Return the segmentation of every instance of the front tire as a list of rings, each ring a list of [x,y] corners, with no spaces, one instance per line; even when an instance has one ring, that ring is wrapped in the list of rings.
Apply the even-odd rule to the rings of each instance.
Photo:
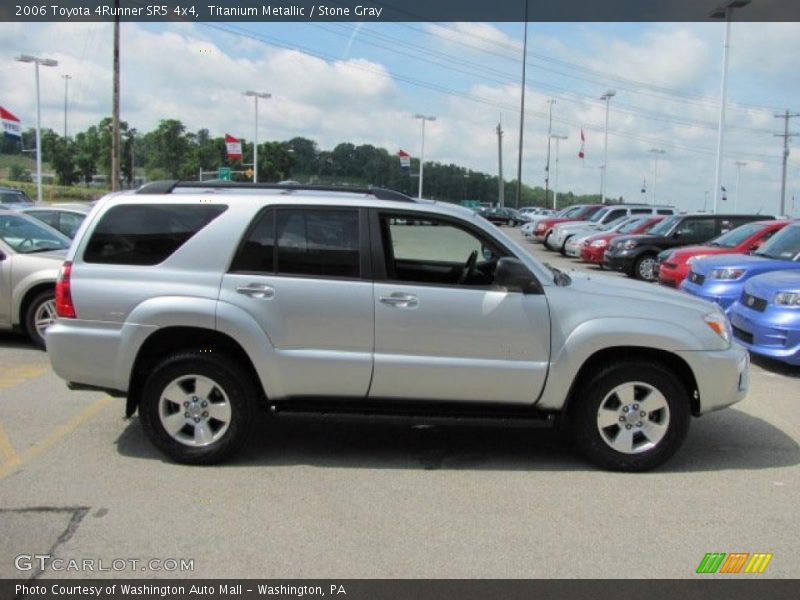
[[[646,254],[641,256],[636,260],[633,273],[634,277],[641,280],[651,282],[656,280],[655,272],[656,258],[654,255]]]
[[[54,323],[57,316],[55,306],[55,295],[54,290],[48,290],[38,293],[28,306],[25,315],[25,331],[34,344],[41,349],[45,350],[45,333],[47,328]]]
[[[686,389],[672,371],[654,362],[630,360],[603,366],[579,389],[574,407],[570,414],[571,428],[575,442],[587,459],[599,466],[609,470],[635,472],[653,469],[668,460],[681,446],[688,432],[690,419],[690,403]]]
[[[217,463],[230,458],[239,450],[249,436],[256,413],[257,392],[251,376],[234,361],[222,354],[191,352],[174,353],[158,364],[146,380],[139,406],[142,425],[153,444],[173,460],[181,463],[202,465]]]

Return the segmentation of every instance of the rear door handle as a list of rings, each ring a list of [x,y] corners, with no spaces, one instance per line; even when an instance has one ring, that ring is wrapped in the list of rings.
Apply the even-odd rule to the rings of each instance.
[[[413,308],[418,306],[418,299],[415,295],[400,293],[393,293],[388,296],[383,296],[379,298],[379,301],[384,304],[401,308]]]
[[[270,285],[253,283],[246,286],[240,286],[235,289],[240,294],[259,299],[269,299],[275,296],[275,290]]]

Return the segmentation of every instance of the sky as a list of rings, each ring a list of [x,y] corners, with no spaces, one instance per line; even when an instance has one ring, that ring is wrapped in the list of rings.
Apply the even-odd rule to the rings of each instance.
[[[161,119],[178,118],[192,131],[207,127],[213,135],[230,134],[252,140],[254,129],[253,99],[241,94],[250,89],[273,94],[259,103],[259,140],[287,140],[298,135],[316,140],[321,149],[331,149],[339,142],[367,143],[420,156],[421,133],[415,112],[437,117],[426,125],[425,159],[497,174],[497,123],[502,122],[505,179],[516,179],[519,134],[523,23],[249,23],[163,24],[123,23],[121,43],[121,118],[140,131],[152,130]],[[608,89],[617,92],[609,103],[607,196],[633,202],[653,200],[687,210],[711,209],[713,203],[724,29],[723,23],[529,23],[522,180],[527,184],[544,186],[550,99],[554,99],[552,133],[568,137],[559,145],[559,190],[599,194],[604,142],[605,103],[599,99]],[[787,109],[800,112],[800,71],[795,66],[800,50],[800,23],[732,23],[722,185],[727,199],[719,209],[766,214],[779,213],[782,143],[783,120],[773,116]],[[30,126],[35,125],[35,83],[32,65],[13,60],[23,52],[59,60],[56,68],[41,68],[42,126],[64,131],[64,74],[70,74],[68,124],[70,132],[81,130],[110,114],[112,82],[111,24],[110,23],[0,23],[0,104]],[[800,217],[800,149],[789,156],[786,212]],[[551,187],[555,184],[555,144],[551,148]],[[586,136],[584,161],[579,159],[581,129]],[[800,117],[790,127],[800,132]]]

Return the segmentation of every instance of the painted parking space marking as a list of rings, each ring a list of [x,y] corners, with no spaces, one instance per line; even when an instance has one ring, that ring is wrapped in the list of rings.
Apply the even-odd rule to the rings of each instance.
[[[43,454],[87,422],[114,402],[110,396],[104,396],[64,423],[56,428],[41,440],[17,456],[16,460],[5,462],[0,468],[0,482],[16,470],[28,464]]]
[[[21,384],[29,380],[40,376],[50,371],[49,367],[44,365],[28,364],[0,367],[0,390],[10,388]]]

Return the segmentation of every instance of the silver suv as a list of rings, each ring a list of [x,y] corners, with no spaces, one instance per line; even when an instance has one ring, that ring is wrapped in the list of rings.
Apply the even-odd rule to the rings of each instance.
[[[74,389],[99,389],[127,398],[127,415],[138,410],[145,432],[156,446],[176,461],[199,464],[227,459],[244,443],[259,407],[281,416],[301,413],[396,417],[416,422],[450,418],[564,422],[587,457],[604,468],[637,471],[658,466],[677,450],[687,434],[690,418],[741,401],[747,389],[749,362],[747,351],[731,341],[729,322],[716,306],[684,294],[632,281],[565,273],[538,263],[523,247],[468,209],[449,204],[414,200],[395,192],[370,188],[312,188],[295,185],[175,184],[147,185],[137,193],[102,200],[79,229],[56,286],[58,321],[47,330],[47,346],[54,370]]]

